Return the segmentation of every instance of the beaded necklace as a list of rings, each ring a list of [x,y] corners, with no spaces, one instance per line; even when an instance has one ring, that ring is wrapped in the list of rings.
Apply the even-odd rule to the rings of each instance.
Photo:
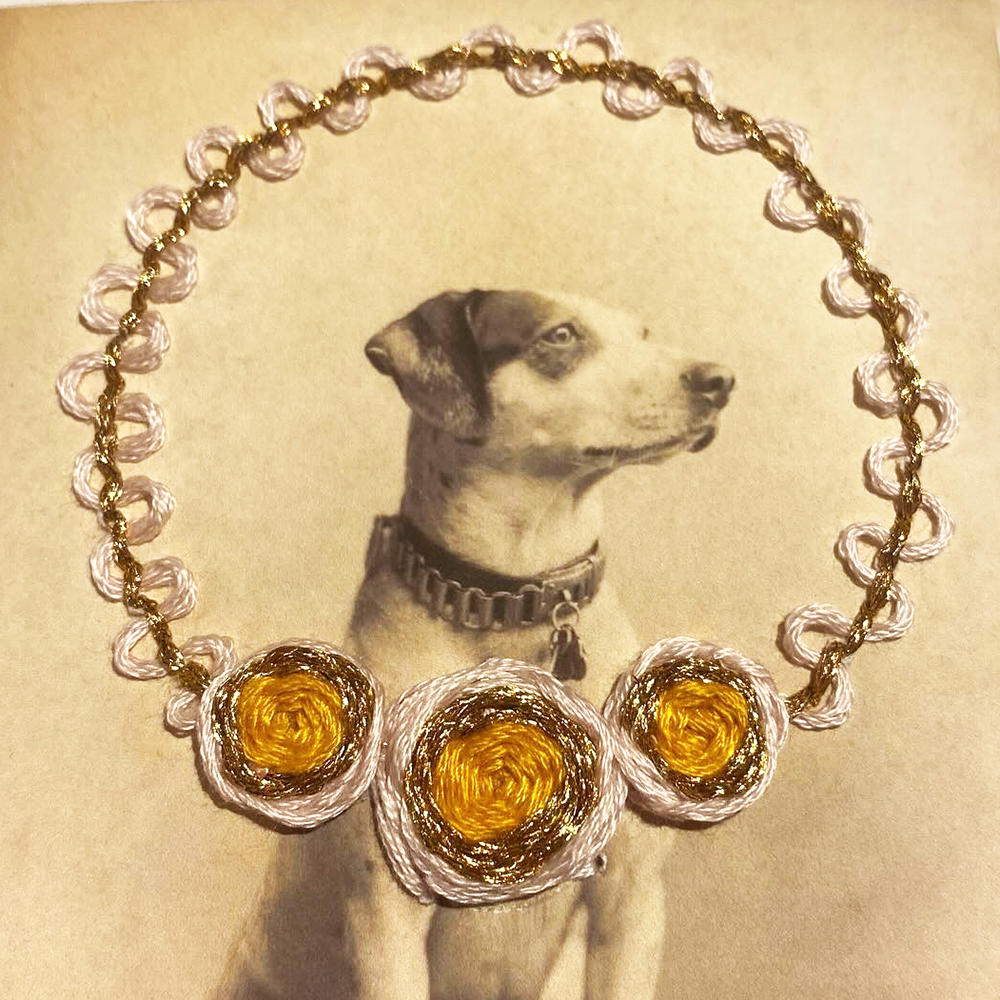
[[[692,60],[676,60],[660,71],[625,59],[620,36],[605,23],[595,20],[571,28],[552,49],[524,49],[496,25],[472,32],[459,43],[413,63],[386,46],[364,49],[349,62],[340,84],[317,95],[291,82],[277,83],[259,101],[263,129],[243,137],[225,128],[207,129],[188,142],[185,163],[195,182],[188,190],[156,186],[138,196],[127,215],[127,235],[141,255],[141,267],[106,265],[91,279],[80,311],[84,325],[110,338],[103,351],[80,355],[58,377],[60,403],[76,419],[95,422],[94,442],[75,461],[73,490],[108,532],[91,557],[92,577],[102,595],[122,602],[133,619],[114,641],[114,667],[134,679],[172,676],[180,686],[167,703],[166,722],[176,733],[193,735],[211,791],[228,805],[288,828],[308,828],[331,819],[369,790],[385,854],[402,886],[424,902],[486,903],[526,896],[600,870],[627,796],[660,820],[713,822],[744,808],[766,789],[790,726],[819,730],[841,725],[851,708],[850,660],[864,643],[900,638],[912,622],[912,602],[894,575],[900,563],[928,560],[946,546],[954,526],[941,501],[920,487],[923,456],[946,445],[958,428],[955,404],[942,384],[923,380],[910,353],[927,321],[919,305],[869,261],[869,218],[859,202],[830,195],[807,166],[810,145],[802,128],[718,104],[709,72]],[[890,528],[868,521],[843,529],[836,553],[865,595],[853,618],[818,603],[795,608],[783,621],[779,643],[788,660],[810,672],[803,688],[783,697],[764,668],[733,650],[685,637],[660,640],[640,653],[615,682],[601,711],[547,669],[502,657],[418,683],[387,706],[376,672],[325,641],[289,638],[239,660],[232,639],[209,635],[176,641],[170,623],[192,611],[196,594],[190,574],[176,557],[139,561],[131,549],[155,538],[174,507],[167,487],[142,476],[124,477],[120,464],[144,460],[164,443],[162,412],[144,393],[126,393],[123,373],[145,373],[159,366],[168,345],[165,323],[149,303],[180,301],[197,279],[194,249],[183,242],[193,226],[221,229],[236,216],[236,185],[245,170],[270,181],[292,177],[304,160],[301,132],[317,125],[345,134],[365,123],[373,101],[400,90],[430,101],[450,98],[480,69],[498,70],[517,93],[536,97],[567,83],[599,82],[607,110],[626,119],[644,119],[670,105],[690,112],[697,144],[714,153],[751,149],[779,170],[764,207],[770,222],[795,232],[817,227],[836,241],[843,255],[822,286],[829,309],[842,316],[871,315],[882,329],[885,347],[861,363],[855,375],[860,403],[880,417],[898,419],[902,434],[874,444],[864,460],[868,487],[895,506]],[[83,397],[79,383],[94,371],[104,371],[105,387],[96,402]],[[919,510],[931,521],[930,537],[909,542],[912,520]],[[130,290],[130,306],[121,316],[104,301],[109,291]],[[151,211],[173,210],[173,225],[159,234],[148,226]],[[925,435],[915,415],[921,403],[937,418],[934,432]],[[587,42],[602,48],[604,60],[580,61],[573,53]],[[809,630],[832,637],[818,653],[802,642]],[[148,635],[155,643],[156,659],[143,659],[134,649]],[[142,433],[118,437],[123,419],[145,425]],[[149,509],[129,522],[122,508],[138,501]],[[301,109],[291,117],[276,116],[282,101]],[[223,151],[226,165],[212,168],[209,151]],[[147,591],[165,587],[169,595],[157,602]],[[875,550],[869,563],[859,555],[862,544]],[[794,192],[804,204],[795,210],[786,201]],[[852,277],[863,294],[843,290]]]

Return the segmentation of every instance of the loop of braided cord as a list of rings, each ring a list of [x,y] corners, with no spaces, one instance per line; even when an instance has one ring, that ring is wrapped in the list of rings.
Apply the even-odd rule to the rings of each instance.
[[[819,227],[840,242],[844,255],[824,279],[823,296],[831,311],[846,318],[872,314],[886,330],[887,345],[860,364],[855,375],[859,399],[877,416],[899,418],[904,436],[884,439],[869,450],[864,466],[867,488],[894,503],[900,515],[891,529],[866,522],[845,527],[835,549],[851,579],[867,589],[861,610],[853,619],[823,604],[806,604],[787,614],[780,633],[781,648],[790,661],[812,671],[813,681],[805,696],[793,696],[792,722],[804,728],[825,728],[845,721],[851,700],[845,662],[862,642],[896,639],[908,629],[913,612],[907,591],[891,577],[897,563],[926,560],[942,551],[955,527],[940,500],[920,488],[917,472],[922,455],[945,446],[957,430],[957,410],[943,385],[918,378],[910,356],[927,322],[919,304],[869,265],[870,221],[860,202],[828,196],[808,169],[809,139],[801,127],[775,119],[757,122],[746,113],[716,104],[712,75],[693,59],[674,60],[659,73],[626,60],[620,35],[607,23],[595,19],[570,28],[551,51],[524,50],[501,26],[490,26],[467,34],[460,44],[415,64],[385,45],[363,49],[348,62],[341,85],[319,95],[286,80],[273,85],[259,101],[262,133],[243,138],[227,127],[206,128],[187,144],[184,161],[197,186],[186,193],[168,186],[151,187],[132,202],[126,220],[127,237],[142,255],[142,268],[112,264],[102,267],[89,282],[79,311],[82,324],[111,341],[105,351],[80,354],[61,373],[56,386],[65,411],[77,419],[97,421],[95,444],[76,458],[72,486],[81,504],[96,511],[111,536],[98,543],[90,563],[95,585],[107,598],[122,599],[136,617],[114,641],[114,666],[129,677],[145,678],[174,673],[197,694],[223,667],[230,639],[197,636],[178,649],[170,635],[169,622],[190,613],[196,598],[195,582],[180,560],[165,556],[141,566],[128,548],[155,540],[174,507],[168,488],[143,476],[121,477],[116,462],[139,463],[163,446],[164,428],[161,410],[144,393],[124,393],[121,373],[138,374],[156,369],[170,344],[166,324],[146,302],[177,302],[191,293],[198,277],[196,251],[181,242],[191,224],[215,230],[231,223],[239,206],[234,186],[242,165],[268,182],[288,179],[300,169],[305,152],[298,128],[317,123],[337,134],[353,131],[368,119],[372,99],[398,88],[435,102],[453,96],[466,83],[468,68],[498,68],[514,91],[529,97],[548,93],[568,79],[601,81],[606,109],[623,118],[642,120],[668,104],[690,110],[697,144],[717,154],[749,148],[762,154],[780,170],[765,200],[765,214],[774,224],[797,232]],[[80,384],[89,373],[104,370],[108,388],[97,401],[85,397]],[[925,512],[932,529],[927,539],[909,541],[909,521],[918,510]],[[819,653],[804,645],[803,634],[813,631],[831,635],[835,641]],[[578,62],[574,54],[584,44],[596,45],[606,57],[603,63]],[[158,235],[149,223],[155,211],[174,212],[174,225]],[[106,299],[115,292],[131,292],[133,306],[121,316]],[[924,436],[914,416],[921,404],[936,417],[935,429]],[[135,648],[150,633],[158,643],[159,659],[143,659]],[[129,524],[120,507],[145,503],[146,513]],[[118,438],[118,419],[142,425],[142,431]],[[852,276],[860,281],[861,294],[845,291],[844,282]],[[296,118],[277,117],[283,104],[299,109]],[[157,604],[144,591],[166,587],[166,595]],[[193,665],[188,656],[208,658],[209,666]],[[865,561],[861,546],[872,546],[875,556]],[[213,167],[212,153],[225,159],[225,167]],[[94,471],[106,476],[103,486],[94,486]],[[888,618],[875,618],[888,605]],[[180,717],[168,706],[168,720]],[[803,207],[788,205],[794,195]]]

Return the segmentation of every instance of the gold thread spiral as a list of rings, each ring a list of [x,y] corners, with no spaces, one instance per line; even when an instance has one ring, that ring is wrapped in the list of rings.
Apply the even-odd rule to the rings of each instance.
[[[368,678],[345,656],[309,646],[284,645],[254,656],[225,679],[216,693],[212,709],[212,732],[220,746],[223,765],[229,777],[252,793],[268,799],[312,793],[347,770],[356,759],[368,733],[375,708],[375,692]]]
[[[508,884],[520,881],[537,872],[552,854],[578,832],[598,799],[597,749],[589,734],[556,706],[535,692],[507,684],[461,697],[431,715],[422,726],[404,775],[403,795],[417,831],[427,847],[465,876],[491,884]]]
[[[715,661],[691,659],[679,663],[661,664],[635,678],[625,694],[619,712],[619,722],[665,778],[681,793],[694,800],[737,795],[753,786],[767,770],[768,756],[764,722],[755,690],[746,678]]]

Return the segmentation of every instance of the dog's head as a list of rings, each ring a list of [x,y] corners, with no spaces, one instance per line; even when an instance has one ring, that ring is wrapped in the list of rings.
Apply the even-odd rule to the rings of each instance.
[[[650,337],[650,329],[634,317],[576,297],[519,291],[446,292],[428,300],[369,340],[365,353],[379,372],[392,376],[413,413],[459,440],[547,468],[558,466],[605,468],[627,463],[656,461],[676,452],[701,450],[714,438],[719,411],[724,407],[735,382],[731,373],[717,365],[681,358]]]

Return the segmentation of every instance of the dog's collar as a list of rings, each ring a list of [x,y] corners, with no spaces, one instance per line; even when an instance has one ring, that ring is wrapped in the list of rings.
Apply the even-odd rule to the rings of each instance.
[[[551,621],[553,611],[562,604],[582,606],[590,602],[596,594],[604,574],[605,560],[596,541],[588,552],[570,563],[534,577],[514,577],[498,574],[463,560],[428,539],[406,519],[398,516],[378,516],[375,520],[366,558],[366,569],[385,563],[394,569],[419,603],[426,605],[432,614],[462,627],[480,630],[513,628]]]

